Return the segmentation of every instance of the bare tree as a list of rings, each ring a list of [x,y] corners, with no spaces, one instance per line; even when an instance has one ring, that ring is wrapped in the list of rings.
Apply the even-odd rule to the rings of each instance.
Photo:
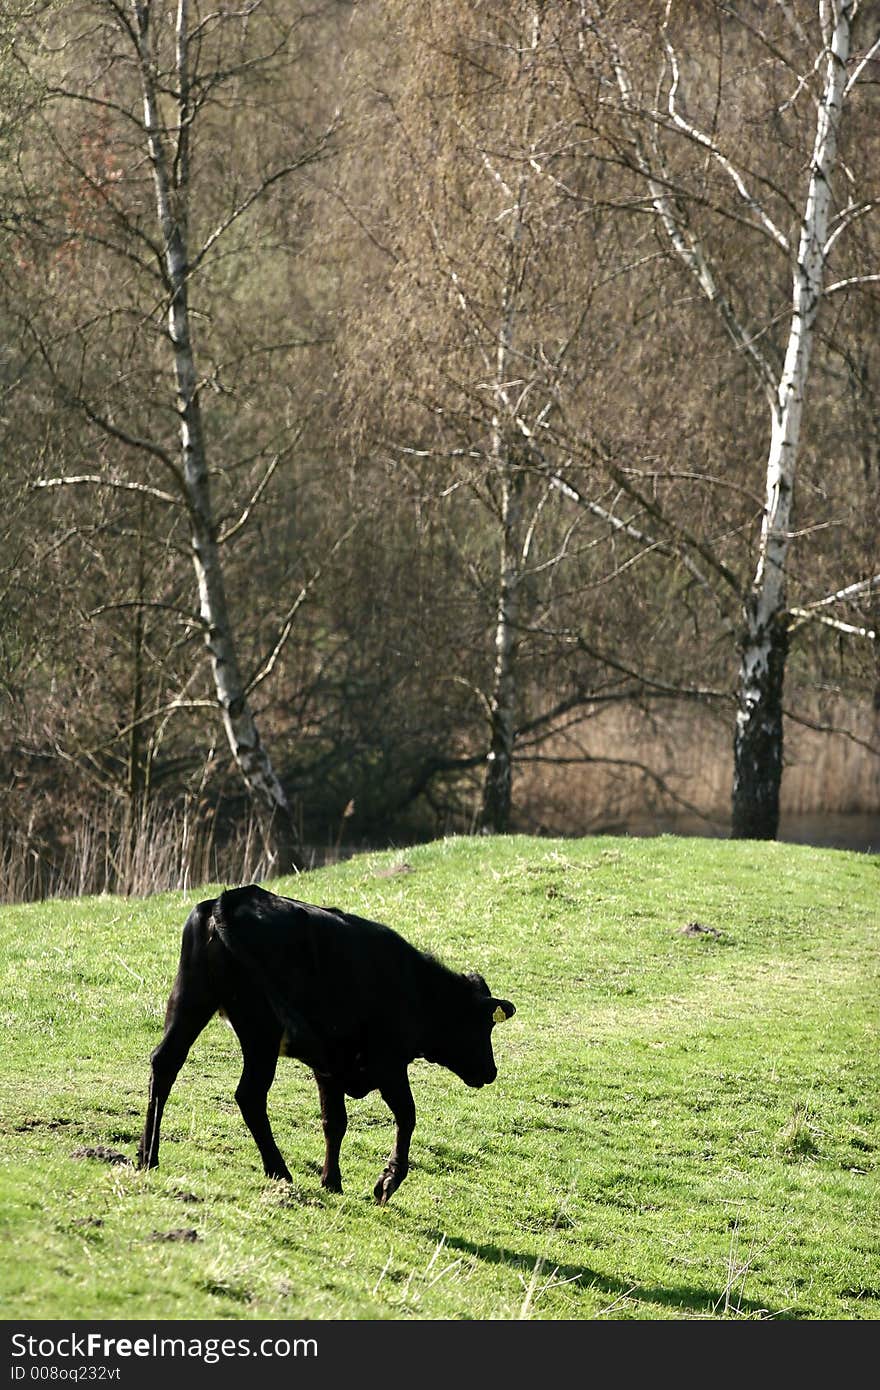
[[[878,272],[829,274],[830,262],[844,247],[848,230],[878,207],[878,189],[869,169],[840,155],[844,119],[880,52],[880,35],[868,12],[863,45],[855,52],[853,34],[859,0],[820,0],[811,23],[807,7],[782,4],[739,14],[717,6],[718,41],[712,76],[695,60],[692,46],[706,22],[667,0],[645,46],[644,32],[593,0],[581,0],[581,48],[571,67],[582,94],[598,70],[609,107],[612,88],[616,90],[617,133],[605,127],[614,159],[642,180],[647,206],[672,252],[750,370],[768,408],[770,432],[765,469],[765,497],[750,584],[743,586],[731,832],[738,837],[771,838],[777,833],[782,769],[783,685],[793,624],[810,614],[830,620],[836,606],[877,586],[880,576],[870,575],[839,584],[834,593],[790,608],[787,592],[793,539],[793,497],[820,312],[830,297],[880,279]],[[733,258],[718,256],[718,219],[737,225],[740,240],[763,240],[766,262],[791,272],[788,306],[778,301],[776,273],[770,281],[771,318],[749,317],[744,307],[761,299],[739,283]],[[751,93],[759,71],[770,99],[763,156],[738,147],[736,123],[723,105],[733,99],[732,80]],[[740,64],[735,75],[724,66],[726,37]],[[759,53],[745,83],[743,45]],[[813,110],[811,146],[803,147],[808,118],[800,109]]]
[[[211,332],[204,287],[232,250],[241,260],[249,228],[262,205],[294,175],[328,151],[330,130],[311,138],[293,127],[287,92],[278,107],[290,122],[280,135],[274,126],[265,152],[253,145],[255,131],[244,131],[251,167],[232,171],[225,185],[206,184],[197,159],[215,164],[225,122],[237,131],[236,111],[245,102],[253,115],[265,98],[262,83],[291,72],[304,19],[298,8],[259,0],[241,10],[203,6],[196,0],[96,0],[43,16],[42,47],[22,51],[45,83],[49,105],[42,132],[52,159],[76,182],[79,198],[55,233],[60,241],[104,260],[103,304],[82,307],[79,319],[64,326],[31,320],[32,334],[57,390],[115,450],[111,468],[35,479],[41,489],[104,488],[184,512],[198,595],[198,625],[210,665],[216,702],[231,753],[260,820],[276,871],[295,862],[295,833],[290,805],[258,726],[253,701],[255,688],[271,673],[310,584],[298,591],[268,651],[249,675],[243,668],[227,595],[222,548],[247,525],[298,435],[287,421],[271,442],[251,448],[249,496],[236,502],[211,455],[205,420],[209,400],[226,395],[229,366],[204,362]],[[93,366],[95,348],[105,359],[107,336],[127,320],[136,326],[137,338],[126,341],[136,371],[167,370],[172,388],[166,403],[124,392]],[[219,478],[228,506],[238,507],[225,521],[214,497]]]
[[[545,455],[553,449],[546,428],[566,390],[589,390],[584,360],[591,294],[621,250],[590,227],[586,199],[574,200],[567,180],[579,178],[569,110],[560,99],[557,43],[570,17],[534,2],[483,6],[478,13],[445,0],[400,20],[397,38],[408,58],[402,79],[385,85],[368,110],[373,142],[382,141],[388,181],[363,194],[356,210],[349,181],[347,201],[381,257],[371,301],[351,318],[345,346],[353,416],[371,408],[366,437],[396,461],[399,475],[419,497],[456,503],[448,528],[460,556],[456,569],[471,577],[487,628],[484,666],[460,645],[453,657],[458,680],[472,688],[481,723],[458,765],[482,767],[474,824],[485,832],[509,829],[517,742],[524,736],[532,749],[554,729],[554,717],[634,689],[607,670],[577,635],[590,620],[583,603],[572,630],[570,593],[584,583],[584,565],[602,565],[613,539],[582,535],[583,516],[572,519]],[[466,534],[461,528],[468,496],[476,502]]]

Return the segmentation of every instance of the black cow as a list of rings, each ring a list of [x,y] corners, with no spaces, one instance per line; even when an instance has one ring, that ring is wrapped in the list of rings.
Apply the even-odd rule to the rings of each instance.
[[[447,1067],[473,1088],[493,1082],[497,1074],[491,1043],[492,1026],[515,1014],[513,1003],[493,997],[480,974],[455,974],[429,954],[416,949],[390,928],[336,909],[312,906],[251,885],[227,891],[194,907],[184,927],[177,978],[168,1002],[163,1040],[152,1054],[148,1109],[137,1161],[141,1167],[157,1166],[162,1112],[171,1087],[194,1041],[218,1010],[226,1017],[239,1037],[244,1067],[235,1098],[257,1144],[267,1176],[290,1181],[290,1174],[272,1134],[266,1104],[279,1055],[294,1056],[312,1069],[318,1086],[326,1150],[321,1182],[329,1190],[342,1192],[339,1155],[347,1123],[345,1095],[359,1098],[377,1088],[394,1115],[397,1127],[393,1150],[374,1188],[375,1199],[383,1205],[406,1177],[416,1114],[406,1068],[418,1056]]]

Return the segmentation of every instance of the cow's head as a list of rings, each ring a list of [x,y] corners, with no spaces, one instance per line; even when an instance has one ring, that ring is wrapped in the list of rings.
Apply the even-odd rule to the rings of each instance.
[[[497,1075],[492,1046],[492,1030],[495,1025],[512,1017],[516,1011],[511,1001],[493,997],[482,975],[471,973],[461,977],[462,985],[460,1001],[450,1015],[444,1019],[442,1032],[435,1048],[428,1058],[450,1069],[468,1085],[476,1088],[493,1082]]]

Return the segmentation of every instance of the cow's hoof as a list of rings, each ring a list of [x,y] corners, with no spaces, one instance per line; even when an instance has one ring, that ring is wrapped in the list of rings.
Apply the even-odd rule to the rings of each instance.
[[[343,1189],[341,1178],[335,1177],[322,1177],[321,1181],[321,1185],[324,1190],[342,1195]]]
[[[269,1169],[265,1170],[266,1177],[274,1180],[292,1183],[292,1176],[286,1166],[276,1169]]]
[[[396,1191],[400,1184],[400,1179],[395,1169],[386,1169],[380,1176],[374,1188],[374,1199],[380,1205],[386,1205],[392,1194]]]

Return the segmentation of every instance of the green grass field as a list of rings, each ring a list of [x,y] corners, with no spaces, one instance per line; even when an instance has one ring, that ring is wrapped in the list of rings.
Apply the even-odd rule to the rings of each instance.
[[[370,1195],[391,1143],[391,1117],[377,1096],[350,1102],[341,1196],[321,1192],[322,1140],[314,1081],[299,1063],[281,1060],[269,1105],[276,1136],[295,1179],[292,1187],[267,1181],[233,1098],[241,1056],[231,1030],[215,1019],[195,1046],[167,1104],[161,1168],[149,1174],[78,1151],[103,1148],[133,1157],[143,1118],[150,1052],[159,1039],[186,912],[208,890],[136,900],[105,898],[0,908],[0,1006],[4,1024],[0,1069],[0,1309],[6,1319],[671,1319],[873,1319],[880,1315],[880,1222],[877,1156],[880,1097],[880,858],[798,846],[674,838],[557,840],[452,839],[399,853],[372,854],[272,886],[312,902],[333,903],[386,922],[457,969],[479,969],[519,1012],[494,1034],[499,1080],[477,1093],[440,1068],[417,1061],[410,1070],[418,1116],[411,1175],[383,1210]]]

